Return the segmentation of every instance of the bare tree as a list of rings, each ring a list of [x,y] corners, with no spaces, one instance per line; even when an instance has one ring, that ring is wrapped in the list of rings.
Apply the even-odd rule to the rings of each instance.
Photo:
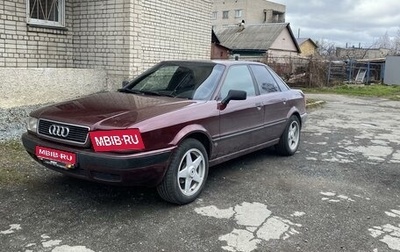
[[[316,41],[316,43],[318,47],[318,51],[321,56],[332,59],[333,58],[336,56],[336,47],[335,43],[324,39],[320,39],[319,41]]]
[[[393,49],[393,42],[389,35],[388,31],[386,31],[385,34],[378,38],[378,39],[375,44],[377,48]]]
[[[394,39],[393,46],[394,44],[394,54],[396,55],[400,55],[400,26],[397,31],[397,33]]]

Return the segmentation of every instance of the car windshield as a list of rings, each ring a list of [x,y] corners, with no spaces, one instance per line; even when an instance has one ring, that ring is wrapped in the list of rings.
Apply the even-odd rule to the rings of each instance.
[[[224,66],[213,63],[199,62],[194,63],[184,62],[165,62],[157,65],[134,80],[122,89],[119,90],[122,92],[129,92],[138,94],[149,95],[166,96],[198,100],[209,100],[215,90],[224,69]]]

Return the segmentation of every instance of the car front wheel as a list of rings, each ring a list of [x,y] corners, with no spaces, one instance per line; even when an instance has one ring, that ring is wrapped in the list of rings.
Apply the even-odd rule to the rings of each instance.
[[[200,194],[205,184],[208,173],[208,158],[207,153],[203,145],[198,141],[194,139],[185,139],[179,146],[173,155],[170,164],[163,180],[157,188],[159,195],[166,201],[180,205],[189,203],[195,200]]]
[[[280,155],[286,156],[290,156],[294,154],[297,150],[299,146],[300,142],[300,125],[299,120],[296,115],[292,115],[289,119],[286,127],[281,137],[279,142],[276,146],[276,149]]]

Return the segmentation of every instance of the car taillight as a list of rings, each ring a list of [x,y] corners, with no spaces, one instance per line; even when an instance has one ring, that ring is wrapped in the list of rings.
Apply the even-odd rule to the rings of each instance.
[[[296,90],[301,94],[304,99],[304,103],[305,107],[307,103],[306,100],[307,100],[305,95],[303,91],[299,89]]]
[[[135,150],[141,150],[145,149],[145,147],[139,129],[128,129],[126,130],[120,130],[98,131],[93,131],[89,133],[93,148],[97,152],[103,152],[112,151],[125,152]]]

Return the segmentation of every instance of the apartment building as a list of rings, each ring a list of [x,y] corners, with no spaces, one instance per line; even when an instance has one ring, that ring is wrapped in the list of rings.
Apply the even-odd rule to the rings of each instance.
[[[213,4],[211,14],[211,22],[214,30],[216,31],[224,27],[241,23],[243,21],[247,24],[277,23],[285,23],[285,18],[286,6],[284,5],[264,0],[213,0]]]
[[[161,60],[172,59],[210,59],[210,31],[211,23],[208,17],[212,6],[212,1],[170,0],[0,0],[0,77],[2,81],[0,88],[0,108],[4,108],[57,101],[103,90],[112,90],[121,86],[121,82],[135,76],[148,67]]]

